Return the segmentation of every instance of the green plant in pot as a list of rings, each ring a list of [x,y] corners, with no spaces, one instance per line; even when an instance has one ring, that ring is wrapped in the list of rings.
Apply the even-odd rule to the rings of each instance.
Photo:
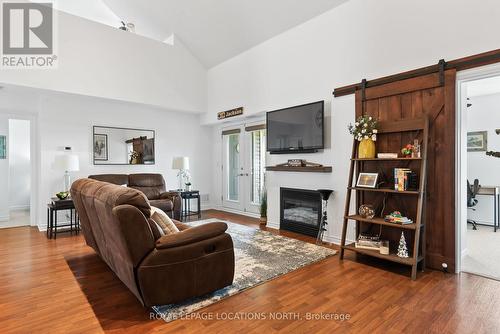
[[[264,189],[262,193],[262,196],[260,206],[260,222],[263,226],[264,225],[267,223],[267,191]]]
[[[359,117],[355,123],[348,126],[349,131],[359,143],[358,148],[358,158],[363,159],[371,158],[375,158],[376,154],[376,149],[375,142],[377,139],[377,135],[378,131],[377,128],[378,120],[371,116],[365,115]]]

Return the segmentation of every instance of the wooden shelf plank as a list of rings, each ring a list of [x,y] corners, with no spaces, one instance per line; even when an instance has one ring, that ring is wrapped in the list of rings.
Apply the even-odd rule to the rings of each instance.
[[[365,218],[359,215],[351,215],[349,216],[345,216],[345,220],[346,219],[362,222],[393,227],[398,228],[411,230],[415,230],[417,228],[415,223],[402,225],[403,224],[399,224],[387,222],[383,219],[378,217],[375,217],[371,219]]]
[[[348,187],[348,189],[360,191],[374,192],[393,193],[403,194],[412,195],[419,195],[420,193],[420,191],[398,191],[393,189],[385,188],[372,188],[354,187]]]
[[[267,166],[265,171],[272,171],[293,172],[306,172],[327,173],[331,173],[332,171],[332,167],[330,166],[308,166],[302,167],[282,166]]]
[[[356,248],[354,243],[343,246],[342,248],[356,252],[362,254],[398,263],[410,266],[414,265],[414,258],[411,257],[407,258],[399,258],[396,254],[392,253],[388,255],[380,254],[379,250],[372,250],[366,249]],[[417,259],[417,263],[422,261],[423,257],[419,256]]]
[[[400,157],[396,158],[354,158],[350,160],[357,161],[419,161],[423,159],[421,158],[407,158]]]

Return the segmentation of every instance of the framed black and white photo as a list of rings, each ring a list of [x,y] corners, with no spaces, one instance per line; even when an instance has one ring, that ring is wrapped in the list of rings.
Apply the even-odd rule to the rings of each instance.
[[[468,132],[467,135],[467,151],[470,152],[476,152],[487,151],[487,131],[479,131],[475,132]]]
[[[108,138],[106,134],[94,134],[93,142],[94,160],[101,161],[107,161],[108,159]]]
[[[378,173],[360,173],[356,184],[357,187],[374,188],[376,188],[377,184],[378,177]]]

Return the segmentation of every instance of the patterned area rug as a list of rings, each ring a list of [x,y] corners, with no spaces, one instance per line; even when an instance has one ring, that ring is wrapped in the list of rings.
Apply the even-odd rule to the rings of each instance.
[[[201,297],[191,299],[179,304],[172,304],[153,307],[153,310],[159,314],[161,318],[168,322],[178,319],[185,315],[217,302],[223,299],[305,266],[334,255],[336,251],[328,248],[277,235],[257,229],[225,221],[228,226],[227,232],[232,236],[235,254],[235,277],[232,285]],[[208,219],[189,223],[192,227],[211,222],[222,221],[215,219]]]

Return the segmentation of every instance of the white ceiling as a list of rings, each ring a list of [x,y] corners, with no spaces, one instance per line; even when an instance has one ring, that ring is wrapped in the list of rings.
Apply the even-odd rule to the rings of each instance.
[[[467,83],[467,97],[473,97],[487,95],[496,94],[500,93],[500,76],[495,76],[497,77],[493,77],[472,81]]]
[[[119,26],[120,20],[134,23],[138,34],[160,41],[166,41],[173,33],[208,69],[241,53],[281,33],[337,6],[348,0],[146,0],[61,0],[57,2],[57,7],[61,10],[112,26]]]

